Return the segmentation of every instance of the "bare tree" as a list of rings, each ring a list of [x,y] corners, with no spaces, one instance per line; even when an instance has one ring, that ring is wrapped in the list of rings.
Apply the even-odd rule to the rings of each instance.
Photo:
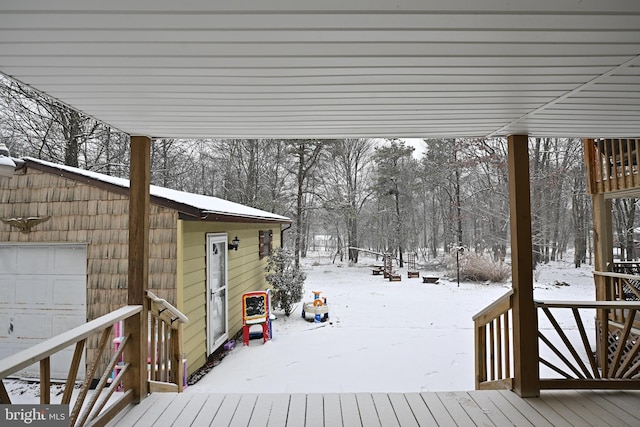
[[[326,172],[320,178],[323,185],[322,197],[324,201],[324,208],[329,212],[335,212],[337,220],[343,222],[346,230],[347,238],[346,244],[351,248],[348,252],[348,259],[353,262],[357,262],[359,250],[355,249],[359,246],[359,220],[364,206],[371,195],[369,176],[371,169],[371,158],[374,142],[367,139],[348,139],[336,141],[332,146],[332,157],[326,160]],[[340,237],[339,230],[336,237]]]
[[[305,218],[308,213],[309,202],[305,197],[310,193],[309,184],[315,167],[326,144],[326,141],[316,140],[292,140],[287,142],[287,148],[292,160],[291,169],[290,169],[295,177],[296,186],[295,201],[296,201],[294,214],[295,224],[294,253],[294,266],[299,267],[301,251],[304,245],[302,241],[305,234],[305,229],[308,225]]]
[[[3,106],[0,118],[5,138],[13,152],[76,167],[83,167],[87,169],[103,169],[105,163],[112,163],[114,158],[104,159],[105,150],[98,149],[106,139],[111,145],[110,154],[118,153],[122,154],[123,159],[116,159],[116,163],[125,163],[128,155],[126,149],[112,150],[114,144],[119,142],[121,138],[112,138],[114,131],[107,126],[35,91],[27,87],[4,78],[0,78],[0,97]]]

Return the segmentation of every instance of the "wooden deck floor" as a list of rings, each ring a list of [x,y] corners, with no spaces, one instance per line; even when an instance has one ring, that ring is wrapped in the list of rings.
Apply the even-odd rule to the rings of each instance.
[[[234,394],[156,393],[122,413],[110,426],[234,426],[347,427],[364,426],[533,426],[537,427],[582,426],[640,426],[640,391],[584,391],[543,391],[540,398],[522,399],[511,391],[492,391],[401,393],[280,394]]]

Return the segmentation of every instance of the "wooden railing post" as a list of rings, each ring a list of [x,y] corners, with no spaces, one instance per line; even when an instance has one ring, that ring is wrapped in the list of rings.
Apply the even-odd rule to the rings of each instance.
[[[600,164],[598,163],[601,159],[596,156],[595,143],[593,139],[583,139],[584,161],[586,166],[587,182],[587,192],[590,194],[595,194],[597,191],[597,185],[596,187],[598,169]]]
[[[592,196],[593,224],[593,229],[594,267],[595,271],[604,272],[609,272],[613,261],[612,219],[612,205],[611,200],[605,198],[601,192]],[[596,276],[596,300],[602,301],[609,299],[606,288],[606,280],[602,277]]]
[[[613,260],[612,214],[611,212],[612,206],[611,199],[605,199],[603,192],[592,195],[594,266],[595,272],[608,272],[612,266]],[[603,310],[596,310],[597,323],[602,327],[600,339],[596,341],[596,352],[601,369],[606,369],[607,362],[606,358],[607,350],[607,320]],[[612,279],[599,275],[594,275],[596,301],[607,301],[612,299],[612,288],[608,286],[607,281]]]
[[[125,360],[130,364],[130,368],[125,374],[125,385],[134,392],[133,402],[140,402],[148,394],[147,381],[147,335],[148,313],[145,295],[148,283],[149,236],[150,166],[150,138],[141,136],[132,136],[130,141],[131,153],[129,216],[128,291],[128,305],[141,305],[143,308],[141,312],[125,321],[125,330],[127,334],[131,334],[131,341],[125,353]]]
[[[172,377],[172,381],[177,384],[179,393],[184,390],[183,380],[185,373],[184,371],[183,356],[182,335],[183,327],[181,323],[179,323],[176,329],[172,331],[172,336],[171,341],[172,347],[171,351]]]
[[[40,361],[40,404],[50,404],[50,393],[51,379],[50,358],[46,357]]]
[[[510,203],[510,216],[513,296],[514,374],[514,389],[522,397],[532,397],[539,396],[540,391],[539,378],[537,324],[537,315],[533,298],[533,261],[531,225],[530,190],[528,144],[528,135],[510,135],[508,139],[508,156]]]

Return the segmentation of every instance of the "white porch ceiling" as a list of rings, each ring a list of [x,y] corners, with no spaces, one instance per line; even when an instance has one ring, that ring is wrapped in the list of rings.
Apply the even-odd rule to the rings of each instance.
[[[0,4],[0,71],[128,134],[158,137],[261,137],[286,138],[381,137],[478,137],[517,134],[562,137],[640,137],[640,0],[364,0],[255,0],[239,1],[189,0],[3,0]]]

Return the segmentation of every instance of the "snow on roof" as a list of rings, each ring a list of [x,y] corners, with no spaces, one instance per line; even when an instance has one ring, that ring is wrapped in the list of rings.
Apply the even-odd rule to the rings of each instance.
[[[157,186],[151,184],[150,189],[150,195],[192,207],[201,210],[203,214],[215,214],[227,216],[234,216],[240,218],[250,218],[280,222],[290,222],[291,220],[287,217],[222,199],[215,197],[202,195],[175,190]],[[34,163],[61,170],[124,188],[129,189],[129,180],[68,166],[45,161],[38,159],[25,156],[24,160]]]

